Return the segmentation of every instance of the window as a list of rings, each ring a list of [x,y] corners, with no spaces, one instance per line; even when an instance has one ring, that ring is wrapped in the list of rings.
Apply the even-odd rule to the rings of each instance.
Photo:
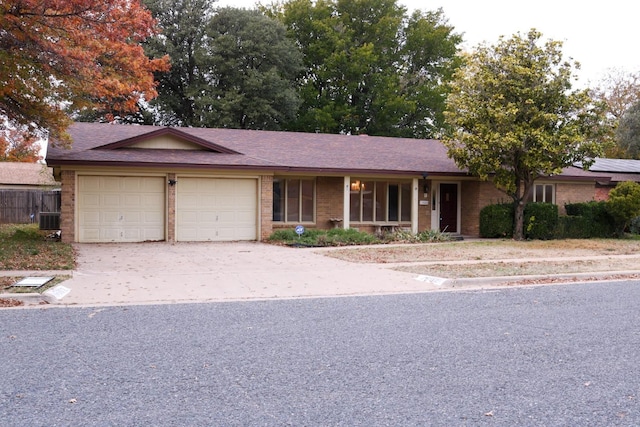
[[[273,183],[273,214],[272,218],[274,222],[314,222],[315,198],[315,183],[313,179],[294,179],[274,178]]]
[[[412,200],[411,183],[403,183],[380,181],[368,181],[353,179],[350,185],[350,221],[357,222],[409,222],[411,219],[411,206]]]
[[[555,203],[555,184],[535,184],[533,194],[530,201],[537,202],[551,203]]]

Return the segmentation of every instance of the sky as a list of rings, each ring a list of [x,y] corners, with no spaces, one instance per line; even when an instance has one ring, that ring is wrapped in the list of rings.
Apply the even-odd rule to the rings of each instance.
[[[627,0],[612,0],[595,2],[572,0],[539,0],[535,1],[499,0],[398,0],[411,11],[417,9],[428,11],[442,8],[446,17],[457,33],[462,33],[464,40],[463,48],[469,50],[481,43],[496,44],[500,36],[509,37],[519,32],[524,35],[533,27],[541,32],[544,40],[551,39],[563,42],[563,53],[581,64],[581,69],[577,71],[579,77],[578,86],[596,86],[610,69],[614,68],[627,72],[640,72],[640,56],[637,51],[640,40],[640,26],[636,23],[640,12],[640,3]],[[255,4],[255,0],[219,0],[216,5],[252,8]]]

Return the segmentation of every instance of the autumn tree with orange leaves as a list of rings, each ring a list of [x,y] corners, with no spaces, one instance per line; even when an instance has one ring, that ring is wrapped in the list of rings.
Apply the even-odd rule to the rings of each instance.
[[[8,130],[0,134],[0,161],[15,162],[24,162],[35,163],[42,159],[42,157],[39,152],[41,147],[36,139],[15,130]]]
[[[138,0],[95,1],[91,0],[3,0],[0,4],[0,131],[17,130],[23,132],[25,139],[49,137],[50,141],[66,141],[65,129],[70,123],[70,113],[91,109],[104,111],[135,112],[141,99],[152,99],[156,94],[153,71],[165,71],[169,67],[168,58],[147,58],[140,43],[157,33],[156,23],[149,12]]]

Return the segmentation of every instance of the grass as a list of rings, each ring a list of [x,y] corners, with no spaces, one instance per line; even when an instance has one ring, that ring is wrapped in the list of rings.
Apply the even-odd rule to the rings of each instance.
[[[73,247],[69,244],[47,239],[46,237],[49,232],[39,230],[37,224],[0,224],[0,270],[72,270],[75,266],[75,256]]]

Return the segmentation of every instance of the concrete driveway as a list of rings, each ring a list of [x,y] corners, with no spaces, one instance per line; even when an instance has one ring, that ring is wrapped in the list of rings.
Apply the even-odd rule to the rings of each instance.
[[[359,295],[419,292],[438,289],[438,285],[416,280],[415,274],[394,271],[382,265],[352,263],[331,258],[322,254],[326,249],[280,247],[262,243],[248,242],[218,243],[176,243],[156,242],[133,244],[77,244],[78,267],[71,279],[62,284],[72,291],[58,302],[62,304],[95,305],[188,302]]]

